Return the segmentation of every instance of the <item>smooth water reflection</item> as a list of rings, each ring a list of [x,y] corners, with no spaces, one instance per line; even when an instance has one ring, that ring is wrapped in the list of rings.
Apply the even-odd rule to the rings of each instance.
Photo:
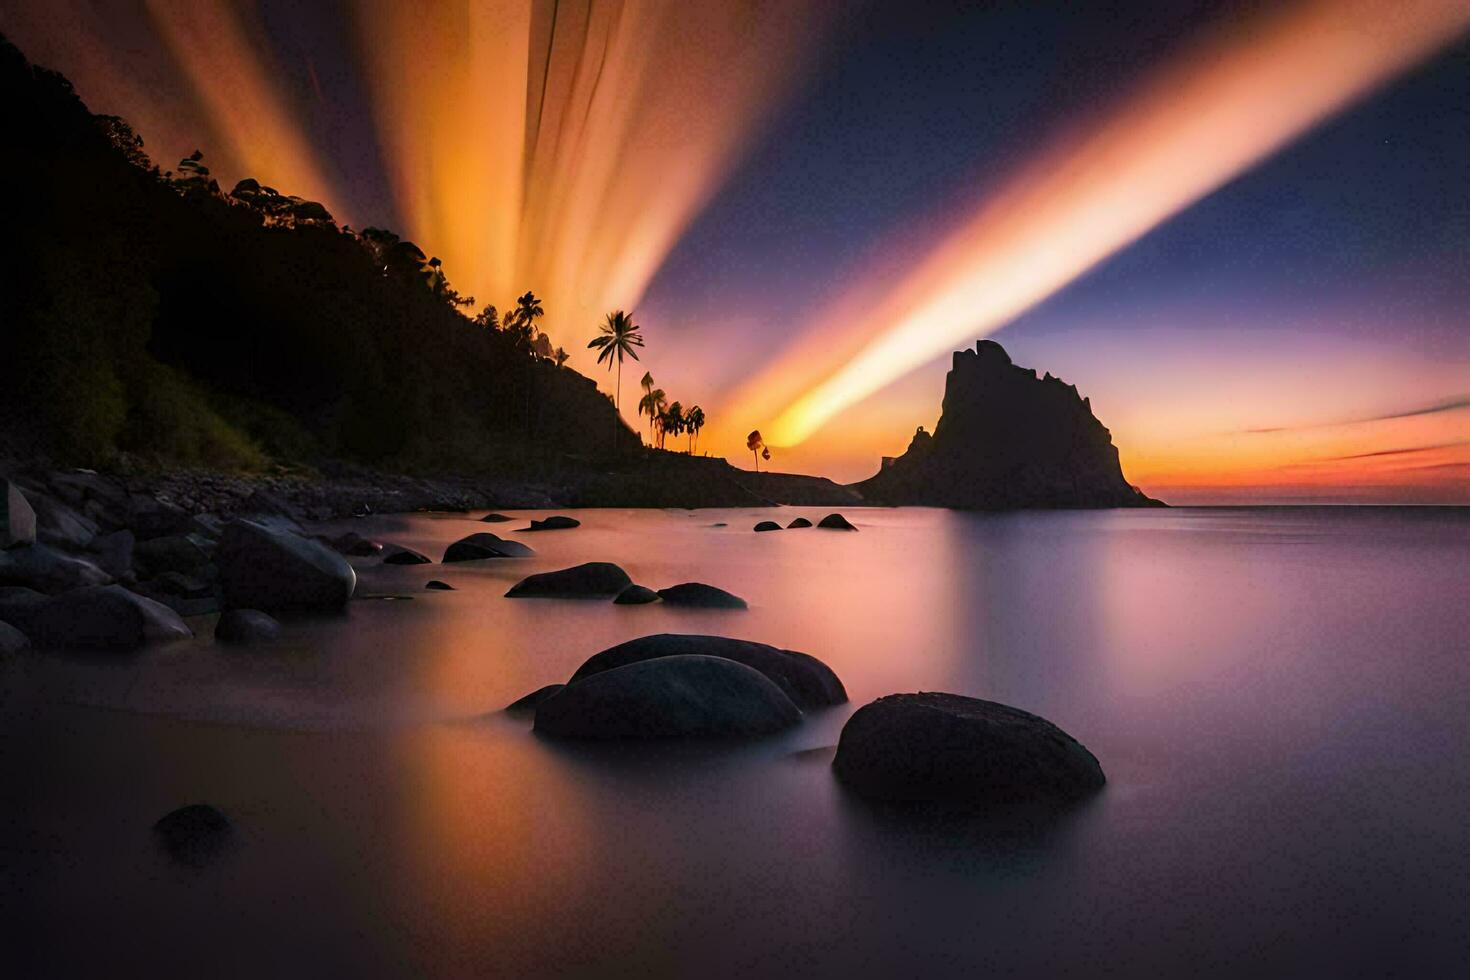
[[[526,561],[360,568],[363,594],[414,598],[357,600],[344,616],[293,620],[277,648],[229,652],[202,639],[118,662],[47,656],[7,664],[0,738],[5,895],[18,899],[26,959],[50,976],[85,968],[444,975],[1061,973],[1341,975],[1444,972],[1470,951],[1470,764],[1470,520],[1457,511],[1217,510],[986,515],[902,509],[847,512],[863,531],[749,533],[762,511],[583,511],[584,528],[524,536],[539,555]],[[1012,703],[1057,720],[1096,752],[1111,780],[1099,798],[1056,822],[994,825],[901,819],[846,797],[825,765],[851,706],[817,713],[791,734],[746,746],[576,746],[539,739],[497,709],[612,643],[655,631],[720,632],[807,650],[834,666],[857,705],[894,690],[952,690]],[[615,560],[647,586],[704,580],[747,597],[746,613],[502,598],[522,574],[589,560]],[[201,799],[223,807],[240,828],[234,849],[202,872],[172,868],[152,848],[147,826],[167,809]],[[354,528],[434,554],[480,525],[464,517],[412,516],[353,523]],[[458,592],[423,593],[428,578],[449,580]]]

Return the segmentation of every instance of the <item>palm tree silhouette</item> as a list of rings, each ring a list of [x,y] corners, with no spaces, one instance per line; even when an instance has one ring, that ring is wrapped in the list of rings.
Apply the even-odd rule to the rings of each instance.
[[[690,449],[691,455],[695,450],[699,432],[705,423],[705,416],[701,406],[695,405],[690,408],[686,415],[686,426],[691,435]]]
[[[555,362],[558,367],[562,367],[569,358],[569,354],[562,347],[557,347],[553,355]]]
[[[754,430],[747,436],[747,448],[752,452],[755,459],[755,466],[756,472],[759,472],[759,467],[760,453],[764,448],[763,438],[759,430]],[[769,452],[767,449],[765,458],[769,459]]]
[[[663,389],[651,389],[641,398],[638,406],[640,414],[647,414],[650,421],[650,445],[654,440],[654,428],[657,417],[667,406],[667,398]],[[644,375],[646,379],[651,380],[648,375]]]
[[[619,310],[607,315],[605,322],[599,325],[600,335],[589,342],[588,349],[600,349],[597,362],[607,361],[610,370],[616,361],[617,367],[617,381],[615,408],[620,415],[621,366],[625,356],[639,361],[635,348],[644,346],[644,342],[638,327],[626,312]]]

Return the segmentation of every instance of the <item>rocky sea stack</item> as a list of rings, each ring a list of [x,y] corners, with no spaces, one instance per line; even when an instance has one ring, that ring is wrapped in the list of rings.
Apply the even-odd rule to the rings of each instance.
[[[870,503],[894,505],[924,505],[971,509],[1076,508],[1162,506],[1125,481],[1109,430],[1093,415],[1089,400],[1080,396],[1075,386],[1047,374],[1039,379],[1034,371],[1016,366],[999,343],[981,339],[974,350],[956,351],[947,381],[940,420],[932,436],[921,428],[902,457],[886,461],[879,474],[855,486]]]

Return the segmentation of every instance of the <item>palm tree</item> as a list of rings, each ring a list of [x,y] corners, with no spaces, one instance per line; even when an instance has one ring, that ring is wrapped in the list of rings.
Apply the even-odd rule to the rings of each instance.
[[[510,332],[517,348],[526,351],[532,351],[535,332],[535,321],[544,314],[544,309],[539,299],[535,296],[533,291],[529,291],[517,298],[515,310],[507,312],[503,320],[504,328]]]
[[[701,406],[695,405],[690,408],[686,416],[686,425],[691,434],[691,455],[696,447],[699,432],[705,423],[705,416]]]
[[[687,422],[680,402],[676,401],[667,409],[667,420],[665,426],[666,433],[673,435],[676,439],[687,429]]]
[[[607,315],[605,322],[599,326],[600,335],[589,342],[588,349],[601,349],[596,362],[607,361],[610,370],[616,361],[617,367],[617,395],[615,399],[615,407],[620,414],[620,396],[621,366],[625,357],[639,360],[634,348],[645,346],[638,327],[627,313],[620,310]]]
[[[569,358],[569,354],[562,347],[557,347],[554,352],[554,359],[558,367],[562,367]]]
[[[756,472],[759,472],[760,451],[765,448],[761,434],[758,430],[754,430],[747,436],[747,448],[752,452],[755,459],[755,464]],[[769,459],[769,451],[766,449],[766,458]]]
[[[647,392],[639,402],[639,413],[648,415],[650,422],[650,445],[654,439],[654,427],[657,416],[666,408],[668,403],[665,392],[661,389],[652,389]]]

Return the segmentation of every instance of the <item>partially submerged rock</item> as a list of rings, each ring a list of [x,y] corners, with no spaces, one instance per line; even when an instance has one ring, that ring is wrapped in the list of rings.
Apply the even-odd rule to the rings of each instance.
[[[813,526],[812,522],[808,519],[804,517],[797,517],[787,525],[787,529],[794,529],[809,528]]]
[[[506,713],[515,714],[524,714],[533,712],[541,703],[564,689],[565,684],[556,683],[544,686],[512,703],[505,708]]]
[[[446,563],[497,558],[509,558],[530,557],[535,552],[527,546],[519,542],[505,540],[490,532],[477,532],[451,544],[444,554],[443,561]]]
[[[93,562],[64,554],[42,543],[38,542],[8,549],[0,553],[0,585],[23,586],[45,593],[54,594],[81,587],[109,584],[114,579]]]
[[[563,515],[554,515],[541,520],[530,520],[530,526],[522,530],[529,531],[541,531],[563,529],[572,529],[580,526],[580,521]]]
[[[438,580],[429,580],[425,585],[425,590],[452,591],[456,590],[453,586],[445,582]]]
[[[587,677],[633,663],[661,658],[695,655],[728,659],[756,670],[776,684],[799,708],[810,709],[846,703],[847,695],[842,683],[828,666],[810,655],[751,641],[718,636],[687,634],[656,634],[635,639],[612,647],[592,656],[579,667],[569,682],[574,684]]]
[[[782,529],[780,525],[774,521],[766,520],[756,524],[753,529],[756,532],[778,531]]]
[[[118,585],[82,587],[51,598],[35,617],[30,635],[38,647],[95,651],[132,651],[151,643],[167,642],[192,637],[192,632],[172,609],[158,602],[132,592]]]
[[[626,572],[615,564],[604,562],[591,562],[564,569],[531,575],[515,585],[506,593],[506,597],[527,598],[610,598],[618,595],[632,583]]]
[[[843,516],[839,513],[834,513],[828,515],[821,519],[817,526],[818,528],[851,531],[859,530],[854,526]]]
[[[319,536],[318,540],[322,541],[341,554],[354,557],[370,557],[383,551],[383,544],[369,539],[354,531],[348,531],[335,537]]]
[[[614,604],[631,605],[646,604],[656,602],[660,599],[659,593],[642,585],[632,584],[619,593],[614,600]]]
[[[205,804],[192,804],[172,811],[154,823],[153,830],[163,848],[176,860],[189,865],[201,865],[219,853],[228,843],[232,835],[232,826],[227,817],[215,807]]]
[[[18,545],[30,544],[36,540],[37,528],[35,511],[18,486],[8,480],[0,480],[0,549],[6,549]]]
[[[801,720],[801,711],[784,692],[760,672],[729,659],[705,656],[675,656],[637,662],[576,680],[540,703],[536,710],[534,730],[554,736],[599,740],[753,736],[773,733],[793,726]]]
[[[414,550],[400,546],[392,546],[383,559],[383,563],[391,565],[411,565],[433,563],[428,557]]]
[[[224,600],[228,607],[273,610],[297,608],[338,609],[350,599],[356,586],[356,573],[344,558],[318,542],[284,531],[272,530],[250,521],[236,520],[226,527],[216,554]]]
[[[479,519],[483,522],[490,523],[501,523],[510,522],[516,519],[500,513],[490,513]]]
[[[671,605],[698,608],[745,609],[749,606],[745,600],[722,589],[702,583],[692,582],[680,584],[659,590],[657,594],[664,602]]]
[[[952,802],[981,805],[1060,804],[1076,801],[1102,788],[1106,779],[1096,757],[1067,733],[1041,717],[998,703],[943,692],[889,695],[860,708],[845,724],[833,765],[837,778],[859,795],[876,800],[910,802]]]
[[[280,631],[280,623],[264,612],[252,609],[232,609],[224,612],[217,623],[214,635],[217,641],[234,644],[259,643],[269,642],[278,638]]]

